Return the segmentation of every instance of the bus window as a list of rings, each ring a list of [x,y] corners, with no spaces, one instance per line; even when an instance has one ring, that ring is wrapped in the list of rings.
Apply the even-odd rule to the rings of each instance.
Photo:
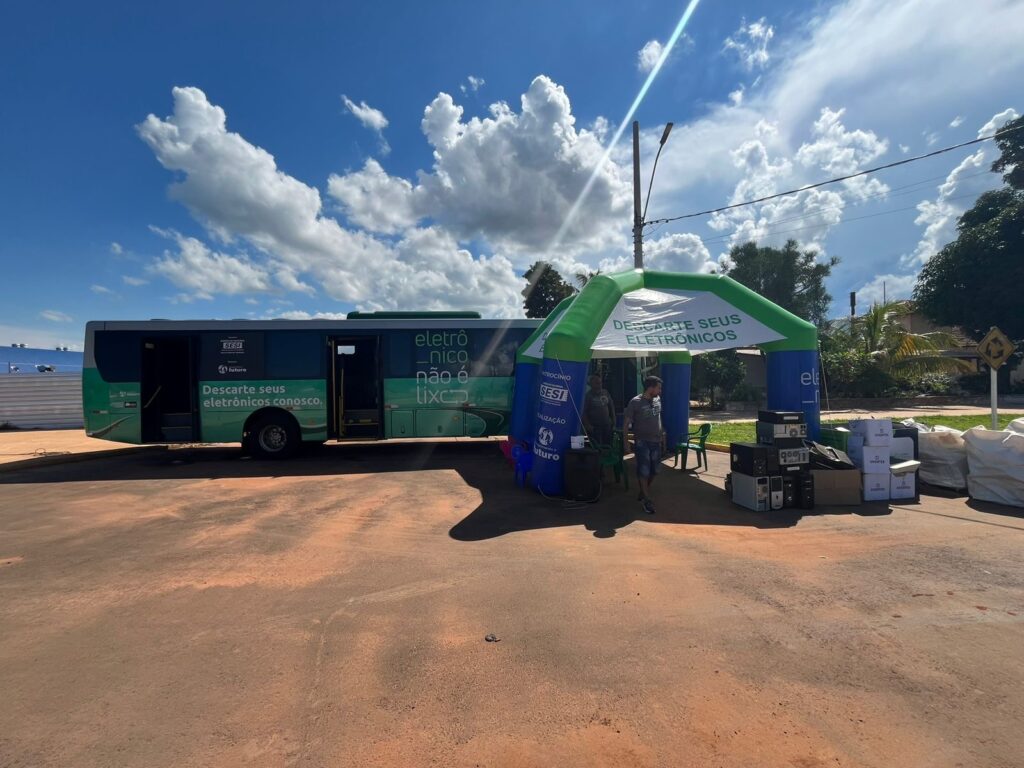
[[[421,361],[416,356],[416,350],[414,344],[414,332],[409,330],[395,330],[382,335],[386,348],[386,362],[384,376],[392,378],[414,378],[418,369],[426,370],[429,365],[429,360],[423,366],[417,364]]]
[[[297,379],[315,379],[324,377],[323,361],[326,356],[327,347],[323,335],[318,331],[298,330],[300,331],[269,331],[265,333],[264,350],[265,378],[276,380]]]
[[[105,382],[137,382],[140,376],[141,356],[141,336],[138,332],[124,331],[99,331],[95,332],[94,355],[98,371]]]
[[[471,376],[496,377],[512,377],[516,352],[529,335],[530,330],[496,328],[498,329],[474,330],[471,334]]]

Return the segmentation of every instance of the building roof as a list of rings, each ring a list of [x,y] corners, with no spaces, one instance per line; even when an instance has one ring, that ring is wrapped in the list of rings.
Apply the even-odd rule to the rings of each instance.
[[[47,366],[58,372],[77,372],[83,369],[83,353],[79,351],[67,351],[51,349],[13,347],[13,346],[0,347],[0,375],[11,373],[39,373],[37,366]]]

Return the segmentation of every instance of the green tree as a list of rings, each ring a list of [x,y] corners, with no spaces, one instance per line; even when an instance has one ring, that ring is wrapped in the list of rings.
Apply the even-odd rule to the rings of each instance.
[[[996,140],[1003,154],[991,165],[994,172],[1004,172],[1005,187],[985,193],[959,218],[957,239],[944,247],[928,261],[918,276],[914,296],[920,310],[938,324],[961,327],[976,338],[983,336],[992,325],[998,326],[1013,339],[1024,339],[1024,312],[1021,308],[1021,288],[1024,284],[1024,116],[1003,126],[1001,130],[1016,129],[1014,133]]]
[[[964,371],[969,368],[964,361],[942,355],[942,351],[959,346],[959,341],[953,334],[943,331],[923,333],[912,333],[900,322],[900,318],[916,311],[913,303],[905,301],[894,301],[875,305],[863,315],[850,320],[836,321],[849,325],[853,343],[862,350],[879,370],[893,376],[919,375],[927,373]]]
[[[820,347],[820,361],[823,377],[823,397],[875,397],[883,395],[896,385],[892,377],[878,368],[855,336],[849,322],[834,321],[820,331],[819,335]]]
[[[537,261],[526,272],[524,276],[527,281],[527,285],[522,292],[524,299],[524,307],[528,318],[544,318],[565,298],[576,292],[574,288],[562,278],[560,274],[548,263],[544,261]]]
[[[703,401],[713,406],[720,404],[722,399],[739,384],[743,382],[745,375],[745,368],[734,349],[697,355],[693,359],[691,371],[691,389],[696,392]]]
[[[582,290],[591,279],[601,274],[601,270],[599,269],[595,271],[583,271],[575,273],[575,282],[578,289]]]
[[[1021,116],[1005,124],[997,133],[1005,134],[995,140],[1002,154],[991,166],[992,171],[1003,173],[1003,179],[1012,188],[1018,190],[1024,190],[1024,116]]]
[[[819,262],[817,251],[809,250],[801,251],[796,240],[788,240],[783,248],[759,247],[753,241],[731,248],[725,274],[790,312],[819,326],[824,325],[832,298],[825,287],[825,280],[839,260],[835,256]]]

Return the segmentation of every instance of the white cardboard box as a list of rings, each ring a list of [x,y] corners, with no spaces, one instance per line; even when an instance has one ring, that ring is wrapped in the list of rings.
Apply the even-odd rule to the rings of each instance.
[[[876,447],[865,444],[863,434],[851,434],[848,443],[848,455],[855,465],[867,474],[890,474],[890,447]]]
[[[852,433],[863,435],[865,439],[865,445],[876,447],[890,446],[893,435],[893,427],[891,419],[861,419],[850,421],[848,426]]]
[[[890,499],[911,499],[915,498],[916,492],[916,472],[909,472],[901,475],[891,475],[890,486]]]
[[[892,476],[888,474],[862,474],[862,487],[863,497],[865,501],[871,501],[888,500],[890,496],[890,479]]]

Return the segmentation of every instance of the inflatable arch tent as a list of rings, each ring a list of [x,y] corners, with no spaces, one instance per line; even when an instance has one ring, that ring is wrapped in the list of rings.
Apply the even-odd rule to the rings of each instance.
[[[691,355],[731,348],[757,346],[767,353],[767,408],[805,412],[810,437],[819,435],[819,376],[816,328],[728,277],[716,275],[634,271],[593,277],[579,294],[562,301],[517,352],[514,396],[510,430],[511,439],[530,446],[533,454],[532,481],[536,488],[549,495],[563,492],[562,458],[569,447],[571,435],[578,433],[590,359],[658,355],[663,379],[662,411],[668,446],[675,446],[688,433]]]

